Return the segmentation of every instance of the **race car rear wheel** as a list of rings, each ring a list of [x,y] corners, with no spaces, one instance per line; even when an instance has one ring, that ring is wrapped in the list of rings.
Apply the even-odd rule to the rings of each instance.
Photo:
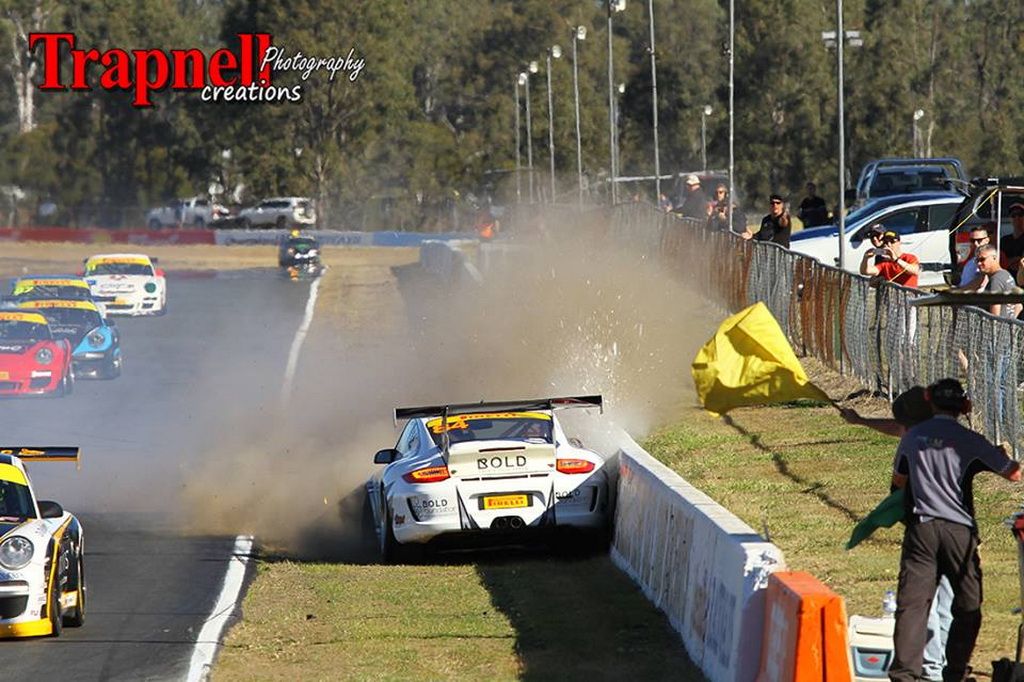
[[[415,544],[406,545],[398,542],[394,535],[391,511],[385,503],[384,508],[385,516],[384,527],[381,537],[381,552],[383,563],[390,564],[414,563],[421,559],[423,554],[423,549],[421,545]]]
[[[84,624],[86,604],[86,587],[83,556],[79,553],[76,572],[77,574],[77,580],[76,591],[77,595],[76,606],[67,613],[63,618],[63,625],[69,627],[80,627]],[[81,553],[85,548],[80,548]]]
[[[62,621],[59,589],[56,580],[50,589],[48,604],[48,616],[51,626],[51,636],[58,637],[62,634]]]

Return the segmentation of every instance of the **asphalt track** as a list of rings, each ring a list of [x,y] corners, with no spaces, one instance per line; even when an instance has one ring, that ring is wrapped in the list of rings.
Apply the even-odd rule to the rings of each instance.
[[[58,399],[5,400],[0,403],[0,442],[5,445],[79,445],[84,451],[80,471],[70,464],[39,464],[30,468],[38,497],[56,500],[80,517],[86,532],[87,614],[84,628],[64,630],[62,637],[0,641],[0,679],[149,680],[184,679],[196,638],[216,601],[236,538],[191,536],[174,532],[179,489],[206,437],[231,420],[230,415],[262,395],[277,399],[283,378],[289,347],[300,323],[309,290],[309,282],[288,282],[269,269],[230,272],[208,277],[169,273],[169,314],[157,318],[118,319],[125,357],[124,375],[113,381],[78,381],[72,396]]]

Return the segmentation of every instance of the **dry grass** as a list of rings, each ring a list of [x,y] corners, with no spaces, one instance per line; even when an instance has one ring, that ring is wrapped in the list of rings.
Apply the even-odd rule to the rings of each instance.
[[[766,533],[784,552],[790,569],[811,572],[846,598],[849,614],[879,616],[884,592],[896,587],[902,525],[882,530],[850,552],[843,549],[854,525],[887,494],[896,440],[869,429],[846,424],[832,408],[780,406],[739,409],[718,420],[695,406],[686,408],[678,423],[659,432],[645,442],[650,452],[758,530]],[[990,661],[1012,654],[1019,618],[1009,611],[1020,602],[1016,545],[1001,521],[1020,504],[1020,488],[991,474],[977,477],[975,487],[976,510],[981,533],[985,586],[984,623],[973,661],[976,668],[987,671]],[[861,400],[860,409],[881,416],[885,402]]]

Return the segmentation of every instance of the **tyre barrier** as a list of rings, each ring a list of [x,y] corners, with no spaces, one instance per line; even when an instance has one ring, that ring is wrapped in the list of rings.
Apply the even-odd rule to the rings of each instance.
[[[639,585],[650,601],[667,615],[673,628],[678,632],[691,659],[711,681],[746,682],[755,680],[761,663],[761,646],[764,636],[766,590],[771,573],[786,566],[780,549],[757,534],[751,527],[660,462],[623,434],[626,444],[618,451],[619,475],[614,534],[611,555],[613,562]]]

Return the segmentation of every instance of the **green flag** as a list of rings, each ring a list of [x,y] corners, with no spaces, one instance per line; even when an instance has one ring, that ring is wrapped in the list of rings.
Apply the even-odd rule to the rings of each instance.
[[[847,551],[851,549],[868,537],[877,529],[891,527],[904,518],[905,511],[904,504],[905,497],[903,488],[899,488],[883,500],[863,519],[856,525],[846,546]]]

